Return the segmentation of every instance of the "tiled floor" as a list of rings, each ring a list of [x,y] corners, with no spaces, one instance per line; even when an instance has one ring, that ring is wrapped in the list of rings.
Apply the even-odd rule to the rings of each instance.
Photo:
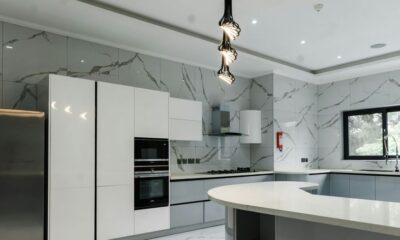
[[[225,240],[225,236],[224,225],[220,225],[222,226],[213,227],[194,231],[178,234],[159,238],[151,239],[154,240],[206,240]]]

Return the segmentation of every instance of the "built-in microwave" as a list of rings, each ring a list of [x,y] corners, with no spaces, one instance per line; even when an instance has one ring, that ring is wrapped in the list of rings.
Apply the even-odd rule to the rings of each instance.
[[[149,161],[153,160],[160,161],[165,160],[163,161],[168,161],[169,157],[169,144],[168,139],[143,138],[135,138],[135,161],[141,161],[145,160]]]
[[[135,190],[135,210],[162,207],[169,205],[169,144],[168,139],[140,138],[135,138],[135,182],[134,186]]]

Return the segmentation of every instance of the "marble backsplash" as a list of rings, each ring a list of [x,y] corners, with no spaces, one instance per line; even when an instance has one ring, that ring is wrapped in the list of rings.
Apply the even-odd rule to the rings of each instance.
[[[378,74],[330,83],[318,86],[318,122],[319,129],[318,133],[319,143],[318,147],[319,165],[322,168],[349,169],[383,169],[388,168],[394,170],[394,162],[390,162],[386,166],[385,161],[373,160],[343,160],[342,111],[388,106],[400,104],[400,71],[393,71],[385,73]]]
[[[211,107],[216,105],[223,104],[229,107],[232,112],[231,121],[233,127],[238,128],[239,124],[239,115],[237,111],[250,108],[250,91],[253,86],[251,80],[238,77],[234,85],[229,86],[218,80],[215,71],[184,64],[98,44],[16,25],[0,21],[0,39],[2,47],[0,51],[0,71],[1,75],[0,94],[0,106],[4,108],[25,109],[29,110],[37,109],[37,83],[43,79],[47,78],[48,74],[59,74],[150,89],[170,92],[172,97],[202,101],[203,105],[203,133],[207,134],[211,128]],[[222,138],[205,135],[202,142],[186,142],[172,141],[170,153],[172,172],[202,172],[214,169],[228,169],[250,166],[250,146],[239,143],[239,137]],[[177,164],[177,158],[200,158],[200,164]]]

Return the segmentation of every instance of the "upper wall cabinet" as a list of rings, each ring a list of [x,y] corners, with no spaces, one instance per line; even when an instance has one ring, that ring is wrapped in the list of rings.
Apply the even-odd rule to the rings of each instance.
[[[169,98],[169,93],[145,89],[135,88],[135,104],[134,102],[135,110],[135,137],[154,138],[169,138]]]
[[[198,101],[194,101],[174,98],[170,98],[169,106],[170,134],[170,140],[193,141],[202,141],[202,103]]]
[[[240,111],[240,132],[244,135],[240,137],[240,142],[242,143],[253,144],[257,144],[262,143],[261,132],[261,111],[255,110],[243,110],[245,111]]]
[[[97,186],[126,185],[133,184],[134,152],[134,87],[98,82],[97,89],[97,179]]]

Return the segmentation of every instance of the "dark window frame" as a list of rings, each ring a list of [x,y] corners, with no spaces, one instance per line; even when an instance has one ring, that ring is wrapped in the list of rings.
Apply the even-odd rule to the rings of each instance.
[[[345,111],[343,113],[343,139],[344,147],[343,145],[344,155],[344,160],[386,160],[386,151],[384,145],[386,140],[384,136],[388,133],[387,118],[387,114],[390,112],[400,112],[400,106],[389,106],[391,107],[374,108],[357,110]],[[349,137],[348,120],[350,116],[370,114],[374,114],[375,113],[382,113],[382,142],[383,154],[374,156],[375,155],[367,155],[359,156],[349,155]],[[395,158],[395,155],[389,155],[388,158]]]

